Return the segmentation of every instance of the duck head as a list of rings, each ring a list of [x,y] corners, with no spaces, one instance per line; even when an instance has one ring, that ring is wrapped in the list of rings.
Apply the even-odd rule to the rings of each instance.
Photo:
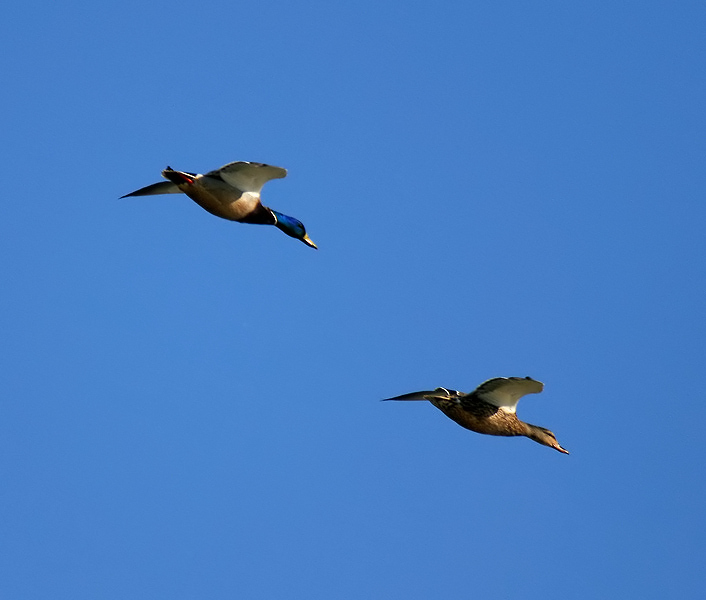
[[[553,432],[545,428],[528,424],[527,423],[528,429],[526,436],[539,443],[550,447],[564,454],[569,454],[569,452],[560,446]]]
[[[275,226],[286,234],[301,241],[312,248],[317,249],[316,245],[307,235],[304,225],[298,219],[291,217],[270,209],[271,212],[275,219]]]

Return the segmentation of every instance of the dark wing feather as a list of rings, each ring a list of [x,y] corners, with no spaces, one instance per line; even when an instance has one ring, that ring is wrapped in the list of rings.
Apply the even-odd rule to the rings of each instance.
[[[394,397],[383,399],[383,401],[394,400],[430,400],[433,398],[441,398],[446,399],[458,395],[459,392],[440,387],[433,390],[414,392]]]
[[[175,184],[170,181],[166,181],[153,184],[137,190],[131,193],[130,193],[120,197],[123,198],[134,196],[154,195],[176,193],[181,193],[181,191]]]

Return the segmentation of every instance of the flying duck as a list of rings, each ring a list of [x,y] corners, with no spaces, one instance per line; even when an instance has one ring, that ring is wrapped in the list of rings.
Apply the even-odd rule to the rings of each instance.
[[[440,387],[432,391],[421,391],[384,399],[388,400],[428,400],[450,418],[463,427],[482,434],[502,436],[525,436],[539,443],[550,447],[564,454],[570,453],[560,446],[553,433],[547,429],[520,421],[516,415],[516,406],[520,398],[530,393],[541,393],[544,384],[529,377],[524,378],[514,377],[487,380],[470,393],[465,393]]]
[[[203,174],[196,174],[178,171],[168,167],[161,173],[167,181],[152,184],[121,197],[178,193],[182,192],[211,214],[225,219],[244,223],[274,225],[286,234],[301,241],[312,248],[318,248],[308,236],[302,223],[295,218],[280,213],[262,205],[259,192],[268,180],[286,177],[287,169],[254,162],[232,162],[216,170]]]

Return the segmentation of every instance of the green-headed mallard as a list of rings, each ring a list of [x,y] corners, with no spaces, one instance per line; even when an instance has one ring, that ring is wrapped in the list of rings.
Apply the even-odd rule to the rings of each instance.
[[[168,181],[156,183],[140,189],[122,197],[177,193],[183,192],[200,206],[212,214],[225,219],[245,223],[274,225],[286,234],[299,240],[313,248],[318,248],[307,235],[304,225],[297,219],[280,213],[262,205],[260,198],[260,192],[265,183],[270,180],[285,177],[287,173],[286,169],[255,162],[232,162],[216,170],[203,174],[196,174],[178,171],[168,167],[161,173]]]
[[[484,382],[469,394],[440,387],[432,391],[421,391],[385,399],[386,400],[428,400],[450,418],[463,427],[479,433],[500,436],[525,436],[539,443],[553,448],[562,453],[570,453],[560,446],[552,432],[547,429],[526,423],[516,417],[516,406],[520,398],[528,394],[542,392],[544,384],[531,378],[509,377],[511,378],[494,378]]]

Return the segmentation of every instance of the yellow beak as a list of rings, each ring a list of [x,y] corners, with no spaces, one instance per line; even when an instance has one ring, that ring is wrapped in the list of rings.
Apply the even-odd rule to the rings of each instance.
[[[307,234],[305,234],[303,238],[301,238],[303,242],[309,246],[315,248],[313,249],[318,249],[318,248],[314,242],[309,238]]]

